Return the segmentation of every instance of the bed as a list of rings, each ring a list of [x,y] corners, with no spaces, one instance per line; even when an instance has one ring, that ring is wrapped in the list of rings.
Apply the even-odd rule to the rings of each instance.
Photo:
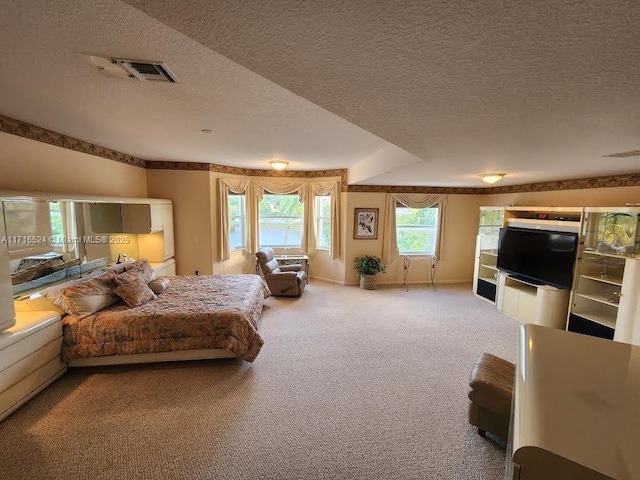
[[[169,283],[165,290],[153,300],[134,307],[129,307],[121,302],[87,316],[67,315],[63,318],[63,337],[62,358],[71,366],[111,365],[116,364],[177,360],[238,357],[250,362],[254,361],[264,343],[257,330],[257,321],[261,314],[264,300],[269,294],[268,288],[258,275],[213,275],[208,276],[183,276],[169,277]]]

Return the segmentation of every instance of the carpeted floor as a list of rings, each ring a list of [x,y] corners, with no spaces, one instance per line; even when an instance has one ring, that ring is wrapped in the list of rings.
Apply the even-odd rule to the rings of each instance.
[[[410,287],[409,293],[395,286],[369,291],[312,281],[301,299],[269,298],[259,327],[266,344],[253,365],[236,359],[72,370],[0,424],[0,479],[225,479],[500,479],[504,476],[505,452],[498,442],[483,440],[467,422],[468,376],[472,363],[483,350],[515,360],[519,324],[472,295],[470,286]]]

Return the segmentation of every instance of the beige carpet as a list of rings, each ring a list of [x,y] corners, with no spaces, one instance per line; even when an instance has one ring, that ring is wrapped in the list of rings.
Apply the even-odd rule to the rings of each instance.
[[[253,365],[236,359],[72,370],[0,424],[0,478],[5,479],[383,479],[501,479],[504,473],[505,452],[497,443],[481,439],[467,422],[468,374],[474,359],[485,350],[514,361],[519,324],[471,294],[470,286],[410,287],[409,293],[395,286],[369,291],[312,281],[301,299],[269,298],[259,327],[266,343]]]

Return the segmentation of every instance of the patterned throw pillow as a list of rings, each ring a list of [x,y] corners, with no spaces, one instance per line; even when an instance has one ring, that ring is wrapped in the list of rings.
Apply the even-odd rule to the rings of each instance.
[[[109,271],[98,277],[76,283],[64,288],[60,290],[61,297],[59,306],[69,314],[73,314],[81,318],[94,313],[110,306],[118,302],[120,298],[111,291],[116,284],[114,280],[116,276],[115,272]]]
[[[119,286],[125,285],[129,283],[134,282],[139,280],[145,282],[147,285],[146,279],[141,271],[137,269],[130,269],[118,275],[116,275],[115,280],[116,285]]]
[[[155,299],[156,295],[149,287],[143,278],[139,278],[135,280],[119,286],[112,291],[123,299],[129,307],[135,307],[143,304]]]
[[[141,259],[125,267],[125,273],[135,271],[140,272],[143,276],[147,284],[155,278],[155,273],[153,269],[147,259]]]

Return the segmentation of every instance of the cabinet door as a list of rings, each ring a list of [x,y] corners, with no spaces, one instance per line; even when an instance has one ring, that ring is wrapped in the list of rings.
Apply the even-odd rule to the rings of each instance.
[[[517,309],[518,312],[517,317],[521,322],[526,323],[533,323],[534,321],[536,309],[536,294],[530,294],[526,292],[520,292]]]
[[[150,204],[150,210],[151,232],[157,232],[163,230],[164,224],[164,209],[165,205],[161,204]]]
[[[502,310],[504,313],[513,317],[518,317],[518,312],[519,294],[519,290],[511,287],[505,286],[504,289],[502,304]]]
[[[175,254],[174,237],[173,211],[172,204],[162,204],[163,228],[164,252],[164,258],[166,259],[174,257]]]
[[[89,205],[91,227],[91,231],[97,233],[123,233],[123,228],[121,212],[121,205],[116,203],[95,203]]]
[[[128,233],[151,233],[151,220],[150,205],[146,204],[122,204],[122,224],[123,232]]]

